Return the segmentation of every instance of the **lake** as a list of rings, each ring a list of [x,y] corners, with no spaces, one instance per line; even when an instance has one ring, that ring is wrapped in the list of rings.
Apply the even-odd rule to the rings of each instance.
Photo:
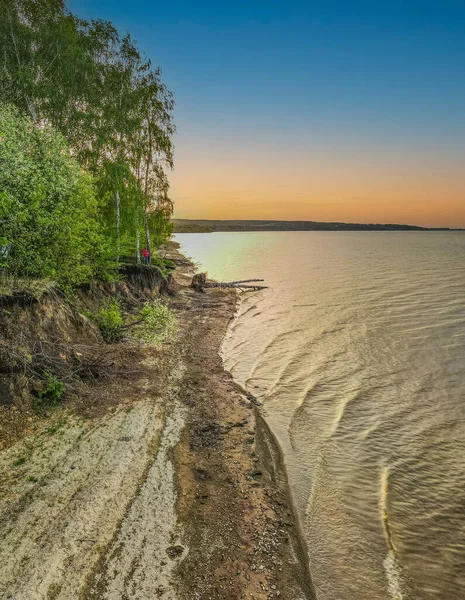
[[[270,289],[242,294],[237,315],[223,344],[224,364],[238,382],[263,402],[263,413],[282,447],[295,504],[306,535],[312,577],[318,600],[458,600],[465,597],[465,232],[256,232],[176,235],[184,251],[217,280],[264,278]]]

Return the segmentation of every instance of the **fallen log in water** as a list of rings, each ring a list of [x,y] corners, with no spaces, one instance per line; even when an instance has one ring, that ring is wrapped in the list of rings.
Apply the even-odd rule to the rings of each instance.
[[[205,273],[195,274],[191,283],[191,287],[199,291],[203,291],[204,288],[212,288],[235,289],[245,289],[258,290],[265,289],[269,286],[248,285],[246,284],[265,281],[262,279],[255,279],[241,280],[229,282],[217,282],[213,281],[207,282],[207,274]]]
[[[265,280],[263,279],[249,279],[247,280],[241,280],[230,282],[221,282],[225,285],[229,285],[244,284],[252,282],[262,282]]]
[[[215,288],[238,289],[251,289],[256,290],[267,289],[268,286],[259,286],[251,285],[235,284],[234,282],[228,283],[222,283],[220,282],[216,283],[213,282],[205,284],[204,288]]]

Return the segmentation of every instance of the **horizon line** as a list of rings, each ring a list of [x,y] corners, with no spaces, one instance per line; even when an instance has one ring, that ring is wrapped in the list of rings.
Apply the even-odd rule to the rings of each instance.
[[[173,216],[171,221],[210,222],[218,222],[231,223],[235,222],[250,223],[312,223],[317,224],[340,225],[338,224],[347,225],[380,226],[390,226],[416,228],[423,230],[440,230],[463,231],[465,227],[449,226],[428,226],[408,223],[365,221],[367,222],[357,221],[321,221],[309,219],[268,219],[264,218],[252,219],[237,218],[233,219],[211,218],[205,218],[201,217],[193,218],[189,218]]]

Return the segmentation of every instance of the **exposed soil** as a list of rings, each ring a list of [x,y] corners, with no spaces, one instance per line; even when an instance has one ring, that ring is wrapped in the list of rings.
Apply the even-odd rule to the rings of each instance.
[[[101,402],[88,411],[79,401],[44,418],[26,417],[18,406],[3,407],[15,423],[14,412],[32,421],[19,427],[20,438],[0,452],[0,597],[21,600],[155,600],[192,600],[256,598],[311,599],[312,594],[305,553],[288,496],[286,481],[278,450],[251,397],[246,396],[223,369],[218,347],[235,310],[235,292],[216,289],[199,294],[185,285],[192,275],[192,266],[184,264],[177,272],[178,292],[170,301],[179,316],[178,336],[160,350],[121,345],[121,358],[135,365],[130,378],[116,375],[96,388],[101,391]],[[173,246],[169,254],[183,261]]]

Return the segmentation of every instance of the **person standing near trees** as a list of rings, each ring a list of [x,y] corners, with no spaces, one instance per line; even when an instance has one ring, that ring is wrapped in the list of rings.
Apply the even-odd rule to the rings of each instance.
[[[142,252],[143,256],[143,263],[147,265],[149,264],[150,253],[149,252],[145,247]]]

